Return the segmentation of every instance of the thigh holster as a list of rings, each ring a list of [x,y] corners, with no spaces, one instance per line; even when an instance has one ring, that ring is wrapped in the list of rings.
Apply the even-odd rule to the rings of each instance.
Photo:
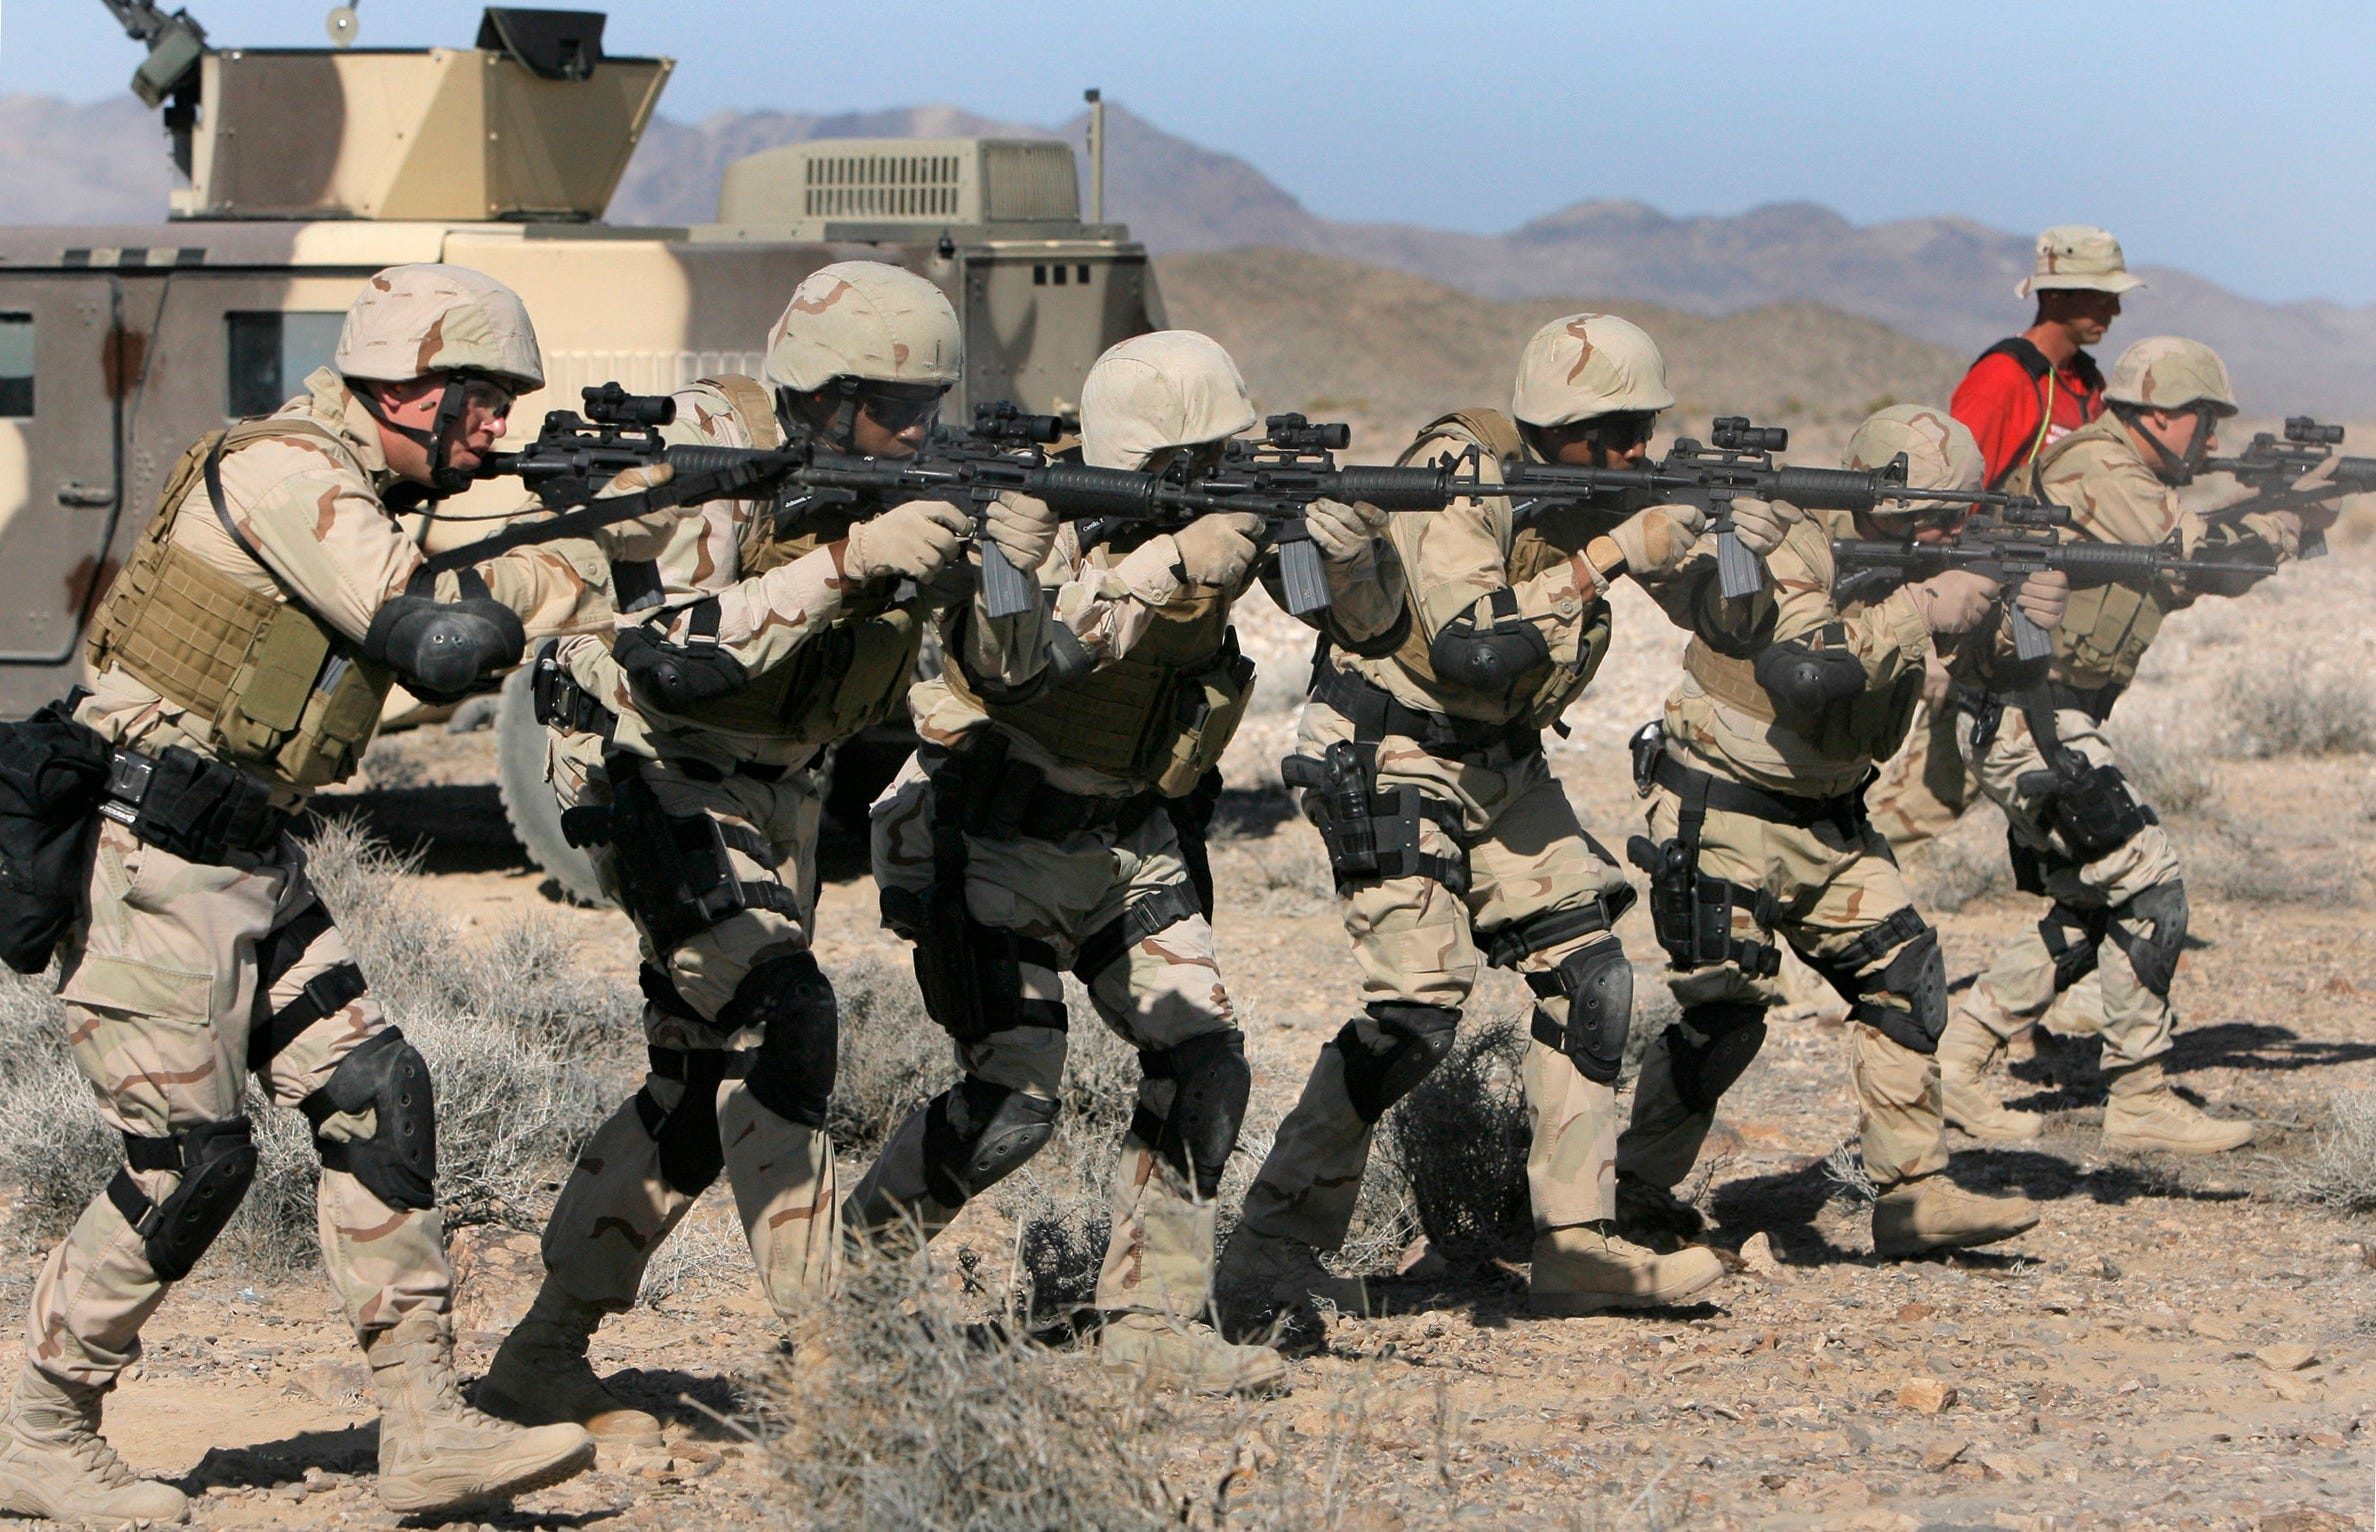
[[[2137,801],[2118,766],[2106,764],[2089,765],[2067,752],[2063,771],[2025,774],[2018,785],[2022,791],[2040,797],[2040,819],[2061,838],[2075,859],[2082,863],[2096,860],[2129,843],[2143,828],[2160,822],[2153,809]]]
[[[259,1159],[249,1118],[241,1116],[223,1122],[199,1124],[157,1138],[124,1134],[127,1169],[119,1170],[106,1188],[109,1200],[143,1240],[144,1256],[158,1278],[171,1283],[185,1277],[235,1214],[257,1171]],[[161,1201],[151,1202],[133,1179],[132,1172],[177,1171],[180,1181]]]
[[[612,788],[607,827],[614,856],[621,903],[661,953],[668,953],[694,936],[750,909],[769,909],[797,922],[802,917],[794,892],[771,879],[741,880],[728,854],[736,849],[764,867],[776,860],[762,837],[745,826],[725,824],[707,814],[669,816],[631,758],[613,755],[606,764]]]
[[[1420,850],[1424,823],[1433,822],[1459,846],[1463,823],[1460,808],[1429,796],[1411,784],[1382,789],[1376,784],[1375,748],[1341,740],[1329,746],[1323,757],[1289,756],[1281,764],[1286,785],[1304,790],[1304,809],[1320,833],[1339,895],[1414,875],[1431,879],[1457,895],[1467,892],[1469,876],[1465,855],[1443,857]]]

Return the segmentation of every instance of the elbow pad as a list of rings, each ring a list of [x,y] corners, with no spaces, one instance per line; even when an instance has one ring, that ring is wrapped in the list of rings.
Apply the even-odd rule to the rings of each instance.
[[[1752,666],[1755,679],[1774,701],[1778,713],[1786,718],[1807,719],[1818,717],[1830,706],[1857,698],[1866,690],[1867,677],[1862,661],[1846,648],[1814,647],[1801,640],[1778,642],[1759,653]]]
[[[520,663],[527,637],[520,616],[488,594],[484,582],[465,576],[463,599],[448,603],[410,592],[386,600],[376,612],[360,647],[363,659],[392,671],[407,688],[430,702],[456,701],[499,672]]]
[[[1515,594],[1506,587],[1494,592],[1489,601],[1495,619],[1490,627],[1478,628],[1471,613],[1465,613],[1443,626],[1429,646],[1429,662],[1440,681],[1481,694],[1502,694],[1551,665],[1550,649],[1538,629],[1517,617]]]
[[[681,714],[698,705],[741,691],[750,684],[749,672],[741,662],[712,642],[681,645],[654,638],[647,630],[639,627],[623,630],[614,637],[612,651],[639,706],[659,713]]]

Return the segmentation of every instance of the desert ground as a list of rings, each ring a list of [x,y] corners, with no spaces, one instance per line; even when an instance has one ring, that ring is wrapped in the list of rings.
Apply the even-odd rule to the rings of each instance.
[[[1101,1192],[1133,1063],[1078,1005],[1072,1125],[1034,1166],[973,1206],[936,1247],[933,1269],[855,1272],[851,1297],[788,1337],[758,1297],[722,1185],[656,1260],[643,1305],[599,1332],[594,1356],[624,1395],[668,1419],[668,1441],[480,1520],[499,1527],[884,1526],[1065,1526],[1921,1528],[2250,1527],[2296,1531],[2369,1525],[2376,1350],[2376,1046],[2365,1021],[2376,956],[2368,899],[2376,860],[2376,549],[2350,544],[2236,602],[2211,602],[2174,619],[2115,724],[2187,856],[2198,942],[2181,973],[2177,1069],[2189,1093],[2265,1126],[2248,1151],[2201,1162],[2103,1155],[2096,1140],[2104,1092],[2087,1039],[2050,1037],[2005,1089],[2052,1115],[2042,1142],[2002,1151],[1951,1134],[1952,1176],[2042,1201],[2039,1229],[1981,1253],[1887,1265],[1870,1256],[1838,1005],[1809,980],[1725,1108],[1691,1191],[1734,1270],[1704,1303],[1669,1312],[1559,1321],[1527,1317],[1509,1150],[1524,1130],[1505,1040],[1523,991],[1497,972],[1478,991],[1461,1054],[1391,1118],[1349,1259],[1376,1276],[1385,1310],[1294,1331],[1290,1390],[1264,1401],[1191,1400],[1123,1390],[1100,1375],[1066,1320],[1095,1270]],[[315,853],[384,995],[441,1068],[463,1371],[474,1375],[534,1291],[536,1224],[574,1139],[634,1082],[633,940],[618,913],[568,906],[507,840],[491,786],[491,735],[428,728],[383,741],[356,789],[322,801],[420,858],[397,874],[331,832]],[[134,1463],[196,1491],[206,1527],[391,1526],[370,1492],[375,1416],[361,1363],[311,1257],[301,1140],[280,1112],[260,1202],[149,1326],[147,1355],[109,1408],[110,1435]],[[1301,630],[1256,600],[1241,621],[1266,677],[1257,713],[1233,748],[1215,849],[1221,952],[1256,1070],[1255,1104],[1222,1215],[1357,989],[1316,839],[1276,788],[1305,662]],[[844,1185],[900,1110],[946,1082],[944,1052],[917,1013],[901,947],[878,927],[858,833],[829,835],[817,940],[844,993]],[[28,984],[8,992],[20,1059],[0,1109],[47,1143],[0,1165],[16,1188],[2,1296],[22,1308],[42,1240],[102,1176],[76,1088],[39,1051],[46,999]],[[1680,638],[1640,599],[1625,601],[1617,650],[1551,756],[1590,827],[1614,845],[1639,824],[1621,745],[1670,685]],[[2036,912],[2003,873],[2001,821],[1981,812],[1912,866],[1961,979]],[[1627,918],[1645,1037],[1667,1013],[1645,918]],[[493,1016],[542,1037],[489,1064]],[[508,1141],[490,1123],[535,1119]]]

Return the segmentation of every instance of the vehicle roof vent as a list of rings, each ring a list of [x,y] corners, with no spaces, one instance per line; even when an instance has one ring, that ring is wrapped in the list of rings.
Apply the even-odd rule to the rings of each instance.
[[[749,156],[727,167],[718,204],[720,224],[786,230],[807,237],[825,237],[824,224],[930,227],[1079,221],[1079,184],[1070,146],[1051,139],[959,139],[834,139],[795,144]]]

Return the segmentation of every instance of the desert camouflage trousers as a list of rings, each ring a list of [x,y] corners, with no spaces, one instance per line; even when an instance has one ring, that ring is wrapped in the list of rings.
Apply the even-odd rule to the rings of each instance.
[[[1909,851],[1949,831],[1979,797],[1980,792],[1960,751],[1956,736],[1969,721],[1959,708],[1919,703],[1901,751],[1887,762],[1865,796],[1871,821],[1901,861]]]
[[[789,1120],[755,1100],[745,1083],[754,1036],[717,1021],[752,971],[772,959],[807,952],[815,892],[815,850],[822,809],[821,782],[815,769],[793,770],[773,779],[645,759],[636,767],[670,820],[707,820],[736,833],[722,837],[733,876],[743,884],[775,883],[792,891],[801,916],[753,905],[662,949],[634,910],[647,979],[643,1028],[653,1063],[641,1087],[602,1124],[579,1155],[543,1234],[542,1253],[550,1281],[577,1299],[616,1311],[631,1307],[650,1259],[722,1169],[729,1181],[765,1294],[779,1315],[792,1316],[839,1276],[838,1196],[831,1143],[824,1129]],[[555,783],[565,808],[608,801],[609,779],[579,748],[554,760]],[[603,887],[623,907],[618,852],[600,845],[591,857]]]
[[[283,1038],[270,1022],[299,1002],[309,981],[353,960],[306,875],[302,850],[286,837],[269,857],[238,855],[230,866],[193,863],[137,840],[123,826],[100,820],[85,917],[67,936],[60,987],[74,1059],[92,1087],[102,1120],[115,1131],[152,1138],[240,1116],[251,1072],[275,1105],[293,1108],[320,1089],[344,1058],[387,1026],[377,1002],[364,992]],[[170,1287],[150,1266],[143,1240],[104,1192],[90,1202],[40,1273],[26,1335],[30,1361],[51,1374],[84,1384],[106,1384],[140,1355],[139,1331]],[[344,1171],[322,1170],[316,1198],[323,1265],[359,1338],[392,1327],[415,1310],[446,1311],[452,1284],[437,1210],[395,1210]],[[316,1136],[339,1144],[371,1137],[375,1113],[327,1116]],[[152,1204],[166,1199],[181,1178],[176,1171],[138,1171],[132,1178]]]
[[[1134,823],[1079,831],[1057,839],[966,836],[965,911],[972,924],[1045,943],[1082,984],[1099,1020],[1142,1055],[1137,1110],[1123,1138],[1110,1192],[1111,1230],[1093,1300],[1102,1310],[1200,1315],[1210,1300],[1216,1233],[1214,1200],[1149,1139],[1173,1117],[1181,1087],[1155,1059],[1202,1037],[1236,1031],[1236,1017],[1221,974],[1212,925],[1196,903],[1178,832],[1169,814],[1157,806]],[[925,899],[934,886],[935,767],[913,756],[872,808],[873,868],[879,887]],[[968,1079],[1045,1100],[1058,1099],[1068,1048],[1066,1027],[1026,1021],[952,1043],[957,1068]],[[916,1148],[925,1130],[925,1108],[910,1117],[892,1136],[854,1201],[906,1208],[934,1233],[950,1213],[932,1201]],[[1022,955],[1015,970],[1029,1017],[1062,1018],[1065,996],[1060,972]],[[1156,899],[1163,916],[1124,924]],[[1128,928],[1136,936],[1116,951],[1114,937]]]
[[[1852,991],[1859,976],[1879,976],[1911,944],[1929,933],[1885,924],[1913,907],[1910,892],[1877,827],[1819,822],[1807,829],[1710,807],[1703,821],[1696,864],[1701,875],[1759,891],[1771,899],[1771,924],[1736,901],[1730,918],[1733,941],[1768,945],[1778,936],[1837,986]],[[1752,1059],[1763,1038],[1762,1012],[1784,999],[1778,978],[1746,971],[1738,958],[1668,974],[1668,985],[1684,1016],[1651,1041],[1638,1077],[1630,1122],[1617,1142],[1618,1169],[1660,1186],[1674,1187],[1690,1173],[1713,1121],[1716,1102]],[[1852,1017],[1849,1023],[1851,1080],[1859,1110],[1862,1157],[1869,1176],[1883,1188],[1944,1168],[1942,1097],[1937,1060]],[[1681,800],[1662,786],[1649,804],[1649,835],[1661,843],[1676,836]],[[1861,998],[1904,1007],[1909,997],[1877,988]],[[1930,1000],[1943,1021],[1944,993]]]
[[[1498,746],[1465,760],[1433,755],[1412,738],[1390,735],[1376,745],[1376,797],[1406,786],[1448,811],[1456,831],[1430,817],[1420,820],[1419,851],[1466,868],[1465,894],[1425,875],[1392,877],[1350,890],[1343,911],[1369,1008],[1325,1046],[1248,1192],[1244,1222],[1258,1234],[1335,1250],[1347,1235],[1382,1105],[1366,1110],[1347,1080],[1347,1046],[1390,1059],[1416,1045],[1381,1028],[1377,1006],[1434,1006],[1455,1020],[1486,964],[1485,943],[1543,917],[1621,898],[1629,885],[1604,848],[1584,831],[1539,748]],[[1567,1053],[1530,1038],[1520,1073],[1531,1124],[1527,1171],[1533,1220],[1539,1233],[1614,1216],[1615,1090],[1584,1078]],[[1317,701],[1307,703],[1298,734],[1298,753],[1316,758],[1355,733],[1345,716]],[[1516,959],[1519,973],[1554,972],[1570,955],[1618,940],[1606,929],[1562,936]],[[1385,1066],[1405,1091],[1450,1047],[1449,1035],[1434,1041],[1433,1052]],[[1567,999],[1557,994],[1535,1000],[1552,1024],[1567,1025]]]
[[[2100,985],[2105,1068],[2132,1066],[2168,1052],[2176,1022],[2165,981],[2157,987],[2151,974],[2141,975],[2123,936],[2129,903],[2152,890],[2178,891],[2183,885],[2180,864],[2168,833],[2158,824],[2147,824],[2125,843],[2093,860],[2075,861],[2042,820],[2043,802],[2036,789],[2051,781],[2051,774],[2021,710],[2007,708],[1985,752],[1975,752],[1966,733],[1962,744],[1982,791],[2005,811],[2015,842],[2035,854],[2044,894],[2055,902],[2037,926],[2007,943],[1968,993],[1961,1009],[2001,1039],[2038,1020],[2092,968]],[[2097,721],[2085,711],[2059,708],[2052,717],[2062,744],[2094,765],[2118,765],[2117,756]]]

